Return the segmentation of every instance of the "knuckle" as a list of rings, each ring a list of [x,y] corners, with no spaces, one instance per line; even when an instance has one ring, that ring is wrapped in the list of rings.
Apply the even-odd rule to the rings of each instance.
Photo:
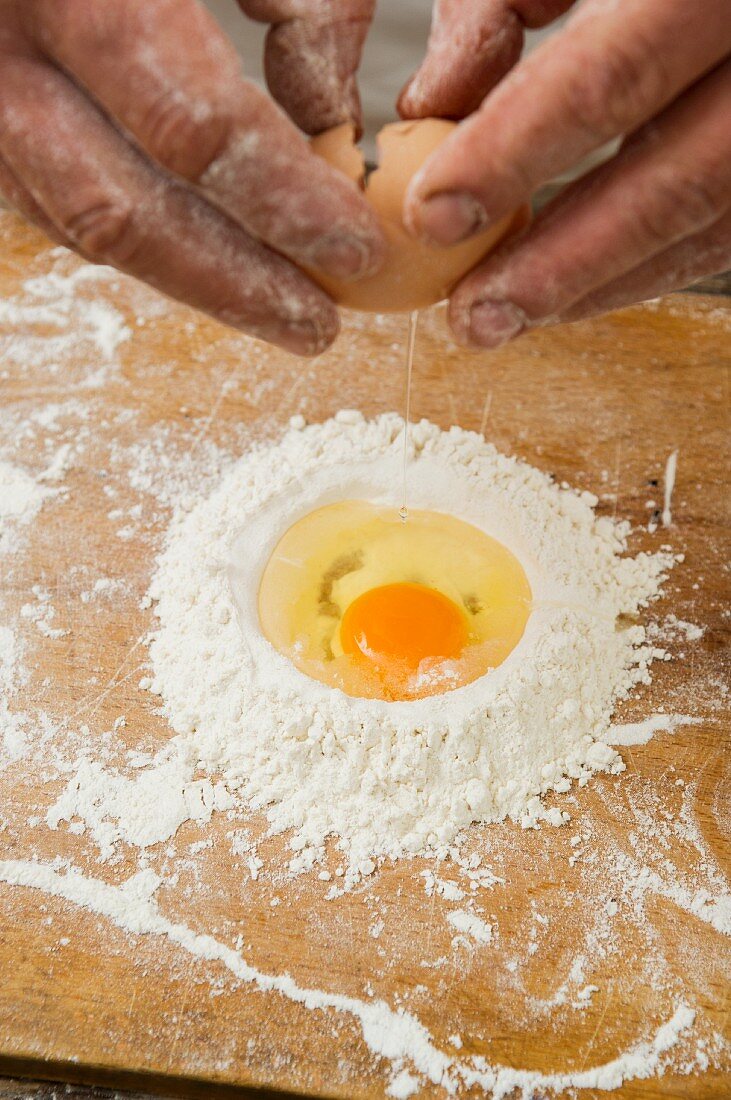
[[[711,184],[696,176],[691,177],[671,171],[658,174],[645,191],[652,199],[638,209],[637,214],[643,237],[653,244],[664,244],[705,228],[719,217],[723,209],[722,198]]]
[[[167,170],[192,182],[197,182],[221,153],[231,131],[233,119],[225,112],[214,108],[207,104],[192,104],[175,92],[157,98],[143,119],[141,127],[141,139],[144,147],[154,160]]]
[[[602,142],[634,128],[661,99],[668,82],[663,65],[657,51],[636,38],[631,41],[611,44],[597,57],[593,52],[578,56],[564,78],[564,104],[569,113],[593,139]]]
[[[117,265],[128,263],[139,246],[140,240],[130,204],[113,200],[102,200],[84,207],[63,221],[63,230],[77,249],[92,258],[105,260]]]

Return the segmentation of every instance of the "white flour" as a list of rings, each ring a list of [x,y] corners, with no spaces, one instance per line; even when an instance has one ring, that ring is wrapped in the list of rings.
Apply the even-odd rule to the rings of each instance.
[[[527,569],[535,607],[523,639],[504,665],[488,676],[452,693],[406,704],[353,699],[306,678],[261,637],[255,607],[257,579],[273,543],[298,516],[329,501],[358,496],[385,503],[393,500],[402,436],[402,419],[390,414],[368,423],[356,412],[343,412],[324,424],[303,428],[298,422],[279,444],[247,455],[227,473],[216,492],[177,519],[151,588],[161,625],[150,647],[154,674],[150,689],[162,696],[165,713],[180,737],[166,750],[217,775],[252,807],[265,807],[273,832],[293,829],[291,871],[306,869],[323,857],[325,838],[333,834],[346,855],[350,878],[374,870],[373,857],[393,857],[446,849],[471,822],[513,819],[530,828],[543,819],[559,825],[569,816],[557,807],[545,809],[540,798],[551,790],[566,792],[574,779],[583,784],[594,771],[622,771],[622,759],[604,740],[617,699],[626,697],[636,683],[649,681],[648,665],[658,652],[646,644],[643,627],[618,620],[634,615],[654,596],[672,560],[668,553],[622,557],[627,527],[594,516],[595,497],[560,488],[538,470],[500,454],[477,435],[454,428],[446,433],[423,421],[412,429],[409,486],[411,505],[448,511],[481,527],[508,546]],[[237,564],[250,598],[238,621],[227,576],[231,544],[244,527],[248,559]]]
[[[685,725],[690,725],[698,723],[699,719],[686,715],[673,715],[660,713],[651,715],[640,722],[632,723],[615,724],[607,731],[606,742],[614,746],[630,746],[647,744],[657,731],[672,731]]]
[[[56,494],[58,490],[43,487],[22,469],[4,461],[0,461],[0,520],[9,519],[19,524],[28,524],[40,509],[45,499]],[[12,526],[3,523],[0,527],[0,553],[9,551],[15,545],[12,541]]]
[[[0,326],[7,326],[12,334],[6,337],[0,328],[0,351],[5,364],[18,364],[24,372],[35,365],[49,368],[54,375],[65,359],[78,354],[80,349],[93,349],[98,368],[84,379],[83,388],[96,389],[108,381],[119,346],[130,338],[131,332],[119,311],[107,302],[79,293],[88,284],[92,291],[102,280],[117,282],[119,275],[114,269],[106,266],[76,265],[69,271],[53,271],[25,279],[20,294],[4,298],[0,303]],[[59,247],[51,252],[62,261],[67,260],[68,252]]]
[[[447,915],[447,922],[458,931],[473,938],[477,943],[486,944],[492,942],[492,930],[491,926],[473,914],[464,910],[459,909],[451,912]]]
[[[542,1091],[561,1092],[567,1089],[617,1090],[625,1081],[651,1078],[663,1070],[666,1056],[694,1023],[695,1011],[681,1000],[672,1015],[649,1040],[639,1042],[607,1063],[564,1073],[546,1073],[513,1067],[491,1066],[483,1056],[460,1057],[437,1047],[421,1021],[402,1008],[394,1010],[382,999],[367,1000],[300,986],[288,975],[267,975],[248,964],[242,954],[208,934],[199,934],[185,924],[163,916],[153,896],[161,882],[153,871],[142,871],[116,887],[77,872],[41,863],[19,860],[0,860],[0,881],[42,890],[108,918],[116,925],[132,933],[164,936],[194,956],[220,964],[235,976],[265,992],[275,992],[312,1010],[330,1009],[357,1018],[366,1044],[373,1054],[389,1061],[392,1068],[389,1095],[405,1098],[420,1090],[423,1079],[453,1095],[465,1088],[478,1088],[496,1100],[502,1100],[517,1090],[524,1100],[532,1100]],[[414,1068],[421,1077],[412,1076],[405,1064]]]
[[[18,671],[20,662],[21,646],[14,632],[8,626],[0,626],[0,768],[7,762],[12,762],[22,757],[26,744],[23,715],[11,712],[7,702],[18,688]]]
[[[8,462],[0,460],[0,576],[10,576],[6,563],[22,544],[18,537],[19,529],[27,527],[38,513],[47,497],[56,496],[59,490],[42,487],[24,470]],[[9,701],[27,680],[27,673],[20,662],[25,645],[9,625],[0,625],[0,769],[22,757],[26,749],[28,716],[10,708]],[[39,630],[48,638],[56,634],[49,621],[54,611],[38,603],[39,614],[23,615],[32,618]]]
[[[101,971],[120,948],[136,981],[166,985],[179,966],[203,998],[227,990],[247,1024],[214,1050],[193,1051],[195,1072],[224,1074],[263,1055],[290,1057],[248,1013],[248,989],[268,994],[272,1013],[290,1012],[279,997],[309,1009],[343,1093],[354,1080],[405,1098],[430,1085],[503,1097],[616,1088],[623,1081],[728,1065],[728,1055],[706,1009],[706,964],[721,974],[724,933],[731,934],[731,897],[707,834],[708,820],[723,821],[722,786],[710,798],[704,773],[684,767],[687,739],[713,734],[714,711],[728,698],[703,633],[686,593],[661,620],[616,636],[610,628],[620,607],[633,606],[655,591],[668,556],[619,561],[625,530],[592,518],[592,498],[561,492],[533,469],[500,457],[469,434],[421,428],[416,440],[435,463],[459,474],[433,483],[448,510],[480,515],[503,525],[543,601],[538,625],[552,624],[562,645],[550,647],[534,635],[519,656],[535,679],[534,708],[512,662],[490,697],[492,726],[465,695],[454,696],[422,723],[348,720],[330,737],[322,720],[278,729],[271,685],[277,673],[250,637],[262,698],[245,727],[240,712],[251,691],[223,567],[229,533],[247,523],[255,571],[267,520],[287,524],[292,497],[316,496],[341,461],[367,455],[362,491],[389,494],[401,471],[397,419],[365,427],[356,415],[293,435],[283,446],[234,462],[251,444],[236,401],[245,393],[262,437],[286,411],[315,409],[299,368],[288,391],[257,345],[234,336],[236,368],[222,367],[220,342],[201,345],[195,366],[217,380],[209,404],[193,400],[177,421],[148,420],[146,379],[170,364],[142,368],[134,346],[136,329],[177,308],[109,269],[87,266],[54,248],[0,307],[0,381],[20,382],[20,398],[0,406],[0,875],[0,899],[11,943],[22,911],[41,967],[61,964],[68,944],[97,952]],[[98,509],[110,537],[64,561],[62,534],[102,474]],[[558,1043],[543,1075],[525,1068],[497,1036],[540,1033],[543,1025],[580,1054],[570,1062]],[[373,331],[393,332],[390,367],[401,362],[400,328],[389,318],[351,318],[338,355],[356,370]],[[679,663],[631,703],[622,725],[610,724],[611,696],[629,692],[654,652],[667,646]],[[181,733],[171,736],[145,689],[181,679],[185,655],[201,668],[200,686],[176,687]],[[145,658],[151,596],[143,594],[172,509],[178,512],[153,590],[162,597],[154,669]],[[451,846],[441,840],[463,819],[487,820],[507,812],[529,824],[571,816],[570,828],[521,833],[508,824],[460,831]],[[612,744],[620,744],[631,769],[582,793],[558,777],[563,761],[583,785],[598,766],[622,767]],[[549,768],[510,792],[497,778],[522,774],[520,754],[537,740]],[[378,845],[409,853],[412,841],[439,854],[411,865],[378,867]],[[313,874],[287,880],[320,858],[320,836],[339,827],[344,853],[331,850]],[[160,1033],[184,1036],[188,1009],[172,997]],[[352,1062],[335,1035],[353,1020],[364,1043]],[[307,1086],[309,1038],[294,1049],[293,1081]],[[486,979],[505,1016],[473,1007]],[[307,945],[303,956],[276,946],[287,926]],[[665,910],[676,928],[679,908],[686,937],[668,938],[657,921]],[[99,663],[84,648],[87,637],[104,635],[109,651]],[[275,934],[264,956],[253,928],[271,918]],[[648,737],[666,730],[685,745],[641,748]],[[230,918],[219,891],[222,867],[240,920]],[[598,688],[579,681],[576,664],[590,670],[604,660]],[[187,613],[164,616],[179,591],[195,597]],[[403,831],[422,812],[433,822],[428,837]],[[560,794],[544,812],[536,796],[552,783]],[[617,1027],[634,1001],[643,1006],[632,1027]],[[285,671],[275,699],[290,698],[291,670]],[[504,721],[513,741],[494,745],[496,725]],[[469,775],[485,767],[485,787],[469,787]],[[417,484],[427,468],[420,458],[411,475]],[[194,327],[181,310],[173,328]],[[359,773],[372,785],[352,794]],[[672,540],[686,535],[679,513]],[[176,553],[198,555],[183,568]],[[42,391],[49,404],[25,400]],[[129,933],[126,948],[112,926]]]
[[[73,766],[73,777],[44,819],[52,830],[69,820],[71,832],[93,836],[101,864],[110,858],[121,840],[138,847],[140,872],[119,886],[80,872],[64,860],[53,863],[7,859],[0,863],[0,880],[66,899],[135,934],[164,936],[195,957],[226,967],[234,977],[318,1011],[328,1009],[357,1018],[369,1051],[388,1065],[389,1095],[408,1097],[429,1081],[455,1093],[471,1085],[500,1098],[517,1089],[527,1098],[542,1092],[579,1088],[613,1089],[625,1080],[649,1078],[667,1066],[703,1069],[705,1055],[693,1038],[694,1012],[676,993],[667,1022],[653,1032],[651,1027],[616,1058],[578,1071],[548,1074],[490,1064],[484,1057],[472,1056],[439,1047],[417,1016],[380,1000],[364,999],[300,986],[289,977],[256,970],[238,949],[165,916],[153,898],[158,886],[167,882],[163,871],[144,870],[146,850],[170,839],[186,820],[204,825],[212,815],[233,805],[226,786],[212,775],[221,769],[232,789],[231,744],[222,737],[220,762],[213,762],[210,741],[204,758],[212,777],[195,776],[200,740],[197,732],[175,737],[167,751],[156,758],[132,753],[126,773],[115,773],[92,755]],[[620,598],[635,600],[655,590],[665,559],[642,558],[618,570],[622,533],[602,520],[597,531],[591,512],[591,500],[558,490],[534,470],[500,457],[465,433],[453,432],[450,437],[422,427],[421,442],[440,452],[447,441],[482,455],[479,486],[491,479],[504,487],[498,471],[517,477],[516,490],[532,515],[549,516],[554,528],[590,544],[598,570],[615,605]],[[609,863],[599,862],[593,891],[616,897],[623,883],[627,902],[642,917],[646,897],[664,896],[720,931],[729,931],[728,899],[714,871],[708,881],[715,895],[645,866],[639,851],[633,860],[618,852]],[[175,546],[182,550],[192,525],[199,532],[201,556],[191,574],[204,578],[209,549],[225,547],[205,536],[208,517],[215,517],[209,535],[240,526],[235,487],[246,483],[246,469],[263,487],[273,459],[286,457],[279,451],[264,450],[230,469],[214,497],[193,509],[185,479],[181,480],[181,510],[154,586],[158,592],[167,564],[173,569]],[[470,891],[490,889],[504,880],[474,859],[460,860],[451,848],[450,879],[422,871],[426,892],[458,907],[443,915],[454,936],[453,951],[464,941],[480,952],[493,950],[493,925],[474,912]],[[540,567],[551,565],[565,581],[555,589],[576,588],[576,606],[586,603],[586,578],[560,557],[560,541],[551,548],[537,537],[531,578],[538,594]],[[304,473],[301,450],[309,438],[325,442],[332,451],[334,439],[362,436],[366,427],[358,417],[346,416],[340,422],[297,433],[288,440],[289,461]],[[7,627],[0,632],[0,665],[4,668],[9,699],[23,670],[17,640]],[[607,739],[636,743],[647,727],[672,729],[689,718],[659,715],[632,728],[611,727],[602,719]],[[389,418],[367,429],[369,445],[398,456],[398,420]],[[43,501],[32,478],[13,474],[14,484],[22,483],[21,510],[6,520],[33,516]],[[563,1000],[582,1010],[595,987],[584,982]],[[109,589],[109,578],[100,578],[79,595],[82,605]],[[6,749],[17,745],[22,756],[22,730],[15,737],[10,714]],[[218,633],[215,622],[229,617],[218,609],[210,617],[208,641]],[[452,965],[448,957],[426,958],[422,965],[438,969]],[[190,845],[190,854],[205,858],[211,840]],[[676,627],[673,616],[653,632],[659,640]],[[252,882],[260,876],[263,861],[249,854]],[[382,918],[372,924],[374,940],[389,929]],[[178,467],[166,472],[158,492],[169,495],[170,477]],[[181,644],[186,645],[196,622],[184,628]],[[454,695],[451,700],[464,720],[465,706]],[[85,743],[92,753],[97,740],[87,731]],[[576,846],[577,859],[586,858],[587,845]],[[147,452],[141,448],[139,470],[146,469]],[[601,958],[599,941],[585,951]],[[157,491],[154,481],[147,479],[144,491]],[[364,870],[373,870],[373,860],[362,860]],[[587,625],[585,614],[568,620]],[[634,671],[642,672],[648,651]],[[528,958],[539,942],[530,940]],[[35,598],[45,607],[43,589]],[[221,513],[220,501],[233,501]],[[562,821],[557,810],[548,820]]]

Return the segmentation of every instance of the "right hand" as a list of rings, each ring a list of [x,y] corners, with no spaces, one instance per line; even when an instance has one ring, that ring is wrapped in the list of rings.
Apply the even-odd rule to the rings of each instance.
[[[305,138],[267,95],[241,76],[238,54],[215,22],[196,0],[120,0],[100,4],[95,0],[0,0],[0,190],[12,205],[54,239],[92,261],[110,264],[248,333],[303,355],[320,354],[338,334],[338,315],[333,302],[297,265],[338,277],[357,278],[378,268],[384,248],[376,217],[355,186],[310,152]],[[312,132],[358,114],[353,78],[373,0],[341,0],[335,16],[322,0],[240,0],[245,13],[274,24],[267,50],[270,83],[281,101],[307,103],[297,120]],[[350,43],[347,49],[322,50],[333,37]]]
[[[405,223],[415,235],[446,247],[495,222],[558,174],[578,170],[582,159],[615,138],[623,141],[618,152],[569,185],[540,211],[528,230],[507,240],[464,278],[451,295],[449,313],[453,333],[466,345],[493,348],[537,327],[574,321],[685,287],[695,279],[725,271],[731,260],[731,7],[727,0],[547,0],[438,0],[427,59],[400,97],[400,109],[407,118],[442,114],[468,117],[429,158],[411,184],[405,203]],[[545,25],[572,7],[576,9],[565,27],[519,62],[523,27]]]

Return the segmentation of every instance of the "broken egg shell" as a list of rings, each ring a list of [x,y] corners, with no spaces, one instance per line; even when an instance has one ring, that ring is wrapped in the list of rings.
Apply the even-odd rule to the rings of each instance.
[[[363,157],[355,142],[355,130],[352,124],[344,123],[311,139],[312,150],[363,188],[366,198],[378,213],[388,247],[385,263],[375,274],[350,283],[310,270],[309,275],[339,304],[359,311],[398,312],[425,308],[448,297],[454,286],[500,241],[523,228],[531,218],[527,204],[472,238],[449,247],[437,247],[417,239],[407,232],[402,221],[403,203],[410,181],[429,156],[456,127],[454,122],[433,118],[387,124],[378,134],[379,165],[366,179]]]

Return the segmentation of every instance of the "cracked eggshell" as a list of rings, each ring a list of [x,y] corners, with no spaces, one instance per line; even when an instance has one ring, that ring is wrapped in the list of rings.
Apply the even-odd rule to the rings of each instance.
[[[383,127],[377,137],[380,165],[366,178],[363,156],[355,143],[354,127],[349,123],[342,124],[311,139],[312,150],[363,188],[366,198],[378,213],[389,246],[385,263],[377,273],[357,281],[344,281],[310,271],[313,279],[326,290],[337,303],[356,310],[375,312],[397,312],[425,308],[448,297],[454,286],[503,238],[522,229],[529,221],[529,208],[525,205],[474,237],[450,247],[432,246],[411,236],[402,225],[402,212],[405,195],[410,181],[436,147],[454,130],[456,123],[440,119],[395,122]]]

